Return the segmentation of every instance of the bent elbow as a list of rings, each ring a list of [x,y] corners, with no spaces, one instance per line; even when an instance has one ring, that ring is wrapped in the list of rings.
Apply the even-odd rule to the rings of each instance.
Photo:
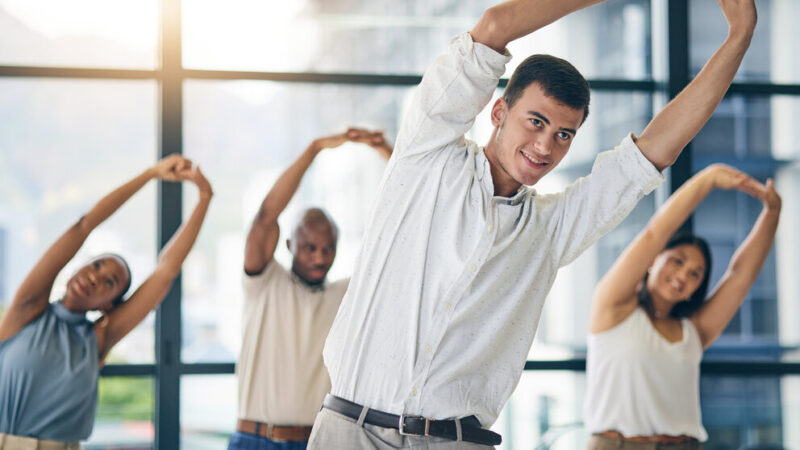
[[[496,5],[485,10],[478,23],[474,28],[471,33],[473,41],[486,45],[500,53],[504,51],[505,47],[508,42],[505,34],[509,27],[509,11],[501,5]]]
[[[504,15],[503,10],[498,4],[485,10],[479,21],[479,26],[490,34],[495,33],[501,26]]]
[[[89,220],[86,214],[84,214],[72,225],[70,229],[78,233],[83,236],[87,236],[91,233],[93,226],[89,224]]]

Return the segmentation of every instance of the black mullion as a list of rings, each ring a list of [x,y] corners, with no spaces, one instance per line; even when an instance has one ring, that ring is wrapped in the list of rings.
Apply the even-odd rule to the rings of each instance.
[[[773,376],[800,375],[800,363],[794,362],[763,362],[742,360],[744,361],[703,361],[700,366],[701,375],[728,376]],[[539,360],[531,360],[525,362],[524,371],[586,371],[586,358],[577,358],[572,359],[547,361]]]
[[[422,78],[420,75],[400,75],[378,74],[348,73],[281,72],[214,71],[208,70],[184,70],[183,74],[185,78],[213,80],[257,80],[285,82],[341,84],[359,85],[412,86],[419,84]],[[660,84],[652,80],[602,79],[589,79],[588,82],[592,90],[635,91],[653,92],[659,88]],[[499,80],[498,87],[502,88],[506,86],[509,80],[504,78]]]
[[[774,84],[753,82],[751,83],[733,83],[725,95],[733,94],[752,95],[779,95],[800,96],[800,84]]]
[[[167,296],[158,309],[156,315],[156,391],[155,450],[175,450],[180,448],[180,359],[181,337],[181,278],[179,275],[173,283]],[[181,0],[161,0],[161,60],[162,64],[160,126],[161,138],[160,157],[175,153],[182,154],[182,81],[180,77],[181,53]],[[158,217],[159,221],[158,229],[159,249],[163,247],[180,225],[182,218],[182,191],[180,183],[160,183],[158,195],[159,203]]]
[[[151,377],[156,375],[156,366],[153,364],[115,364],[111,365],[105,366],[100,371],[100,377],[125,376],[146,376]]]
[[[306,72],[258,72],[202,70],[193,69],[185,70],[181,69],[171,72],[171,76],[195,79],[228,81],[243,80],[257,80],[287,82],[390,86],[413,86],[419,84],[422,77],[418,75]],[[0,77],[55,78],[107,79],[138,80],[149,79],[160,80],[164,77],[160,70],[121,69],[23,66],[12,66],[0,65]],[[668,85],[648,79],[639,80],[619,79],[588,79],[591,90],[655,92],[662,89],[671,92],[676,88],[679,93],[681,85],[673,88]],[[756,82],[739,82],[732,84],[726,95],[734,94],[751,95],[777,95],[800,96],[800,84],[776,84]],[[503,77],[498,84],[499,88],[505,87],[509,80]],[[686,76],[684,85],[690,78]]]
[[[689,28],[688,0],[668,0],[668,12],[667,16],[668,42],[667,52],[669,64],[667,86],[668,99],[674,99],[690,81]],[[692,141],[684,149],[670,170],[670,192],[674,192],[692,176]],[[693,231],[693,216],[690,216],[685,223],[681,226],[680,231]]]
[[[235,363],[231,362],[232,363],[202,363],[180,364],[180,371],[181,375],[216,375],[235,374]]]
[[[78,78],[101,79],[155,79],[159,77],[159,70],[115,69],[80,68],[60,67],[15,66],[8,66],[0,65],[0,76],[7,77],[29,77],[52,78]]]
[[[800,362],[780,362],[739,360],[735,361],[712,361],[701,362],[701,371],[703,375],[759,376],[800,375]],[[585,371],[586,365],[586,358],[576,358],[561,360],[531,360],[525,362],[524,371]],[[185,375],[221,375],[234,373],[234,363],[205,363],[201,364],[181,364],[181,373]],[[137,375],[139,374],[125,371],[113,375]]]
[[[349,73],[342,73],[292,72],[262,72],[185,69],[181,74],[186,78],[220,80],[257,80],[287,82],[369,85],[386,85],[411,86],[419,84],[422,78],[420,75],[404,75]]]

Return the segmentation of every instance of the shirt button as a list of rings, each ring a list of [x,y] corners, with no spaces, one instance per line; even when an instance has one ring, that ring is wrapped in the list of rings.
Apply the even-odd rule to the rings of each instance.
[[[470,265],[469,268],[470,271],[475,272],[477,268],[476,267],[475,265]]]
[[[450,310],[452,308],[451,304],[447,303],[444,306],[445,310]]]
[[[413,387],[410,391],[410,394],[411,396],[415,396],[417,394],[417,390],[414,388]]]
[[[426,345],[425,348],[424,348],[427,353],[429,353],[433,350],[432,349],[430,345]]]
[[[488,232],[493,232],[494,228],[495,227],[491,225],[487,227]]]

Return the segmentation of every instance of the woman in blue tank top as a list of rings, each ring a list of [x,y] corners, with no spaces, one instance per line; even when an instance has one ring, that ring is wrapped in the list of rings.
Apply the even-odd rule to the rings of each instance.
[[[630,243],[595,289],[593,298],[587,359],[587,395],[584,407],[584,423],[592,434],[589,450],[620,449],[647,449],[662,445],[676,449],[700,449],[707,434],[701,423],[699,396],[699,366],[702,354],[720,335],[734,316],[756,278],[772,246],[781,209],[781,200],[770,179],[764,184],[731,167],[717,164],[704,169],[682,185],[655,214],[641,233]],[[761,214],[747,237],[734,254],[722,278],[707,298],[712,255],[705,241],[695,236],[675,233],[713,189],[739,190],[759,199],[763,205]]]
[[[102,198],[87,213],[71,226],[49,247],[18,288],[9,307],[0,319],[0,448],[38,448],[42,443],[64,449],[78,448],[78,442],[87,439],[91,433],[97,401],[97,385],[99,369],[113,346],[136,326],[163,300],[197,237],[213,194],[210,184],[197,167],[193,167],[191,161],[178,155],[167,157]],[[156,268],[125,302],[124,296],[131,284],[131,273],[124,259],[114,254],[102,254],[92,259],[69,279],[63,299],[53,304],[49,300],[56,276],[75,255],[91,232],[153,178],[168,181],[191,181],[199,189],[199,199],[191,215],[161,251]],[[85,319],[85,312],[94,310],[102,312],[102,317],[93,323]]]

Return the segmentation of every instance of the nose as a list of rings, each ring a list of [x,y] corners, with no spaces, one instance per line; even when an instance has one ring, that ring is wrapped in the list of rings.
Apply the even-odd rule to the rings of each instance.
[[[538,133],[536,137],[533,142],[534,148],[539,155],[545,156],[549,156],[551,152],[551,147],[552,143],[545,133]]]
[[[318,250],[313,253],[313,255],[312,259],[314,264],[317,265],[321,265],[325,264],[325,256],[323,251],[322,250]]]
[[[97,278],[95,274],[91,272],[90,272],[87,277],[87,278],[89,281],[93,286],[97,284]]]
[[[675,276],[678,280],[682,282],[686,282],[688,278],[688,271],[689,271],[686,267],[682,269],[677,271],[675,275]]]

